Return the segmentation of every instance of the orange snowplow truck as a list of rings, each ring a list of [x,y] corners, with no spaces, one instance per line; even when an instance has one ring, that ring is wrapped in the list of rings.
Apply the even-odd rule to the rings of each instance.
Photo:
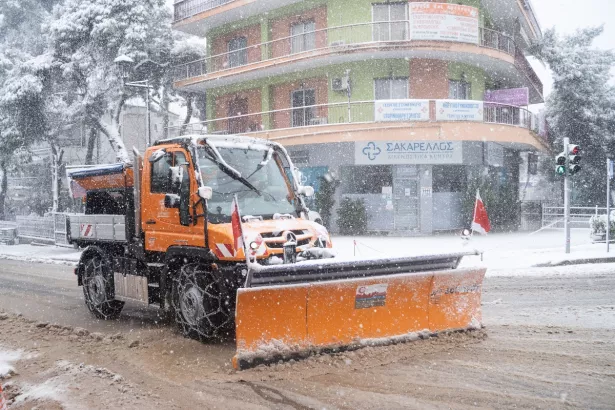
[[[367,344],[412,340],[419,332],[479,328],[481,319],[480,302],[484,269],[456,269],[465,254],[447,254],[376,260],[339,260],[334,257],[330,235],[324,226],[307,220],[306,196],[313,195],[313,188],[300,185],[297,171],[285,149],[277,143],[238,136],[206,136],[200,135],[160,141],[147,149],[143,157],[135,150],[134,165],[121,164],[73,169],[68,174],[73,194],[85,200],[85,214],[70,216],[69,240],[85,249],[75,271],[89,310],[99,318],[113,319],[119,316],[125,302],[134,302],[158,307],[171,313],[183,334],[203,341],[234,333],[237,345],[233,366],[241,368],[282,357],[308,354],[315,350],[358,347]],[[235,197],[241,214],[242,234],[237,235],[237,224],[232,223],[232,207]]]

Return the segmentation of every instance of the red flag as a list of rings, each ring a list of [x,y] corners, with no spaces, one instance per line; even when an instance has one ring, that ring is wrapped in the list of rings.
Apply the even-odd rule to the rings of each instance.
[[[243,248],[245,252],[243,236],[243,231],[237,198],[236,196],[233,201],[232,206],[231,220],[234,242],[235,255],[237,255],[238,251]]]
[[[8,405],[6,399],[2,390],[1,383],[0,386],[0,410],[8,410]]]
[[[491,231],[491,227],[487,212],[478,190],[477,189],[477,193],[472,226],[472,230],[482,234],[486,234]]]

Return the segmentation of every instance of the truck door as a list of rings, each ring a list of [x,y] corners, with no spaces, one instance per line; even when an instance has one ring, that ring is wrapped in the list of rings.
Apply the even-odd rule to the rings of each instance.
[[[202,219],[196,226],[191,223],[183,226],[180,222],[180,211],[176,208],[166,208],[165,203],[165,195],[170,194],[179,194],[173,188],[170,177],[171,167],[181,166],[184,171],[183,190],[189,189],[190,214],[192,215],[193,207],[195,200],[196,185],[194,169],[189,156],[186,151],[180,148],[167,148],[164,157],[153,163],[146,160],[144,168],[143,204],[141,214],[143,230],[145,234],[145,249],[151,251],[166,252],[170,246],[188,246],[203,247],[205,239]]]

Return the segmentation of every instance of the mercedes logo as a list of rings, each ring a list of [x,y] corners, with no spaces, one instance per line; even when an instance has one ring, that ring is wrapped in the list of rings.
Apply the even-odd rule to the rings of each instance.
[[[289,243],[297,243],[297,239],[296,235],[292,232],[290,231],[288,231],[283,234],[288,244]]]

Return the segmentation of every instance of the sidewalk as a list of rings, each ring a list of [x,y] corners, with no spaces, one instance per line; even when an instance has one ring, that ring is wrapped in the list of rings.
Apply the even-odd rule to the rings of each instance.
[[[615,263],[615,245],[610,254],[606,254],[606,244],[592,244],[589,237],[589,229],[573,229],[571,235],[571,253],[567,255],[564,251],[564,232],[559,230],[545,231],[531,235],[527,233],[497,233],[484,236],[475,236],[468,241],[464,241],[458,236],[452,235],[406,238],[380,237],[339,237],[333,239],[339,256],[345,258],[370,258],[471,251],[477,250],[484,253],[482,260],[480,256],[463,258],[462,266],[485,265],[488,269],[488,276],[511,275],[514,271],[519,274],[536,270],[532,268],[598,263]]]
[[[564,231],[545,231],[532,235],[525,233],[498,233],[485,236],[475,236],[467,242],[454,235],[445,235],[426,237],[333,237],[334,245],[339,258],[347,260],[358,259],[367,259],[458,252],[478,251],[483,252],[483,258],[476,256],[463,258],[462,266],[470,266],[483,265],[487,267],[489,276],[520,275],[536,272],[534,268],[573,265],[578,264],[615,263],[615,244],[611,254],[606,254],[606,244],[592,244],[589,238],[589,229],[576,229],[572,231],[571,254],[564,254]],[[75,265],[79,260],[80,252],[75,249],[51,246],[18,245],[14,246],[0,245],[0,260],[5,259],[19,260],[33,262]],[[584,267],[581,271],[589,271],[589,267]]]

